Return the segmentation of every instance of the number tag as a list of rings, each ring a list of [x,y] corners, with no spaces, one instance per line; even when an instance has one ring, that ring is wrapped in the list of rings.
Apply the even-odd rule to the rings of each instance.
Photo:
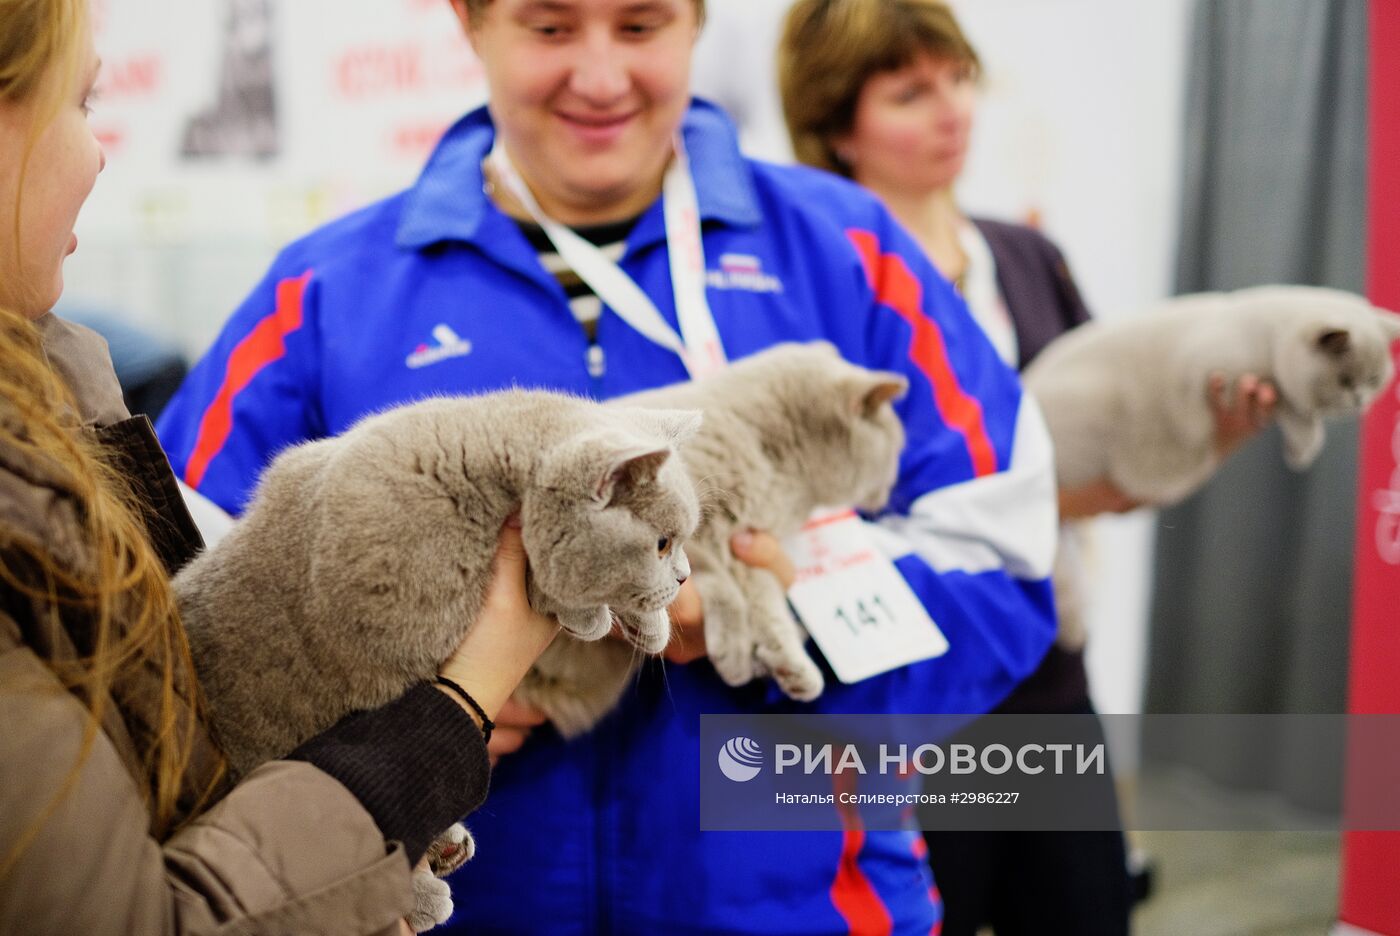
[[[940,656],[950,648],[947,640],[893,563],[879,552],[860,519],[853,511],[815,513],[802,529],[783,544],[797,569],[797,579],[787,595],[801,620],[842,682],[850,684],[919,660]]]

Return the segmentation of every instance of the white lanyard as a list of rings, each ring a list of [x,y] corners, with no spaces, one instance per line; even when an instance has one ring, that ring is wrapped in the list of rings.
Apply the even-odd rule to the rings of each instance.
[[[562,260],[628,325],[653,342],[677,352],[692,378],[700,378],[723,368],[727,362],[705,293],[705,265],[697,197],[684,146],[678,136],[675,141],[675,154],[663,180],[663,207],[668,255],[680,333],[670,326],[647,294],[613,261],[593,244],[544,213],[509,158],[498,135],[489,159],[500,179],[544,231]]]

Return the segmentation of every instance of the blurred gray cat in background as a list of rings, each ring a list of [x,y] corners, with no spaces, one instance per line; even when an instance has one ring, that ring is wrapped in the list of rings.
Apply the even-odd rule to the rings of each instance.
[[[1363,410],[1392,377],[1391,343],[1400,337],[1400,316],[1374,308],[1360,296],[1332,289],[1297,286],[1264,286],[1232,292],[1195,294],[1170,299],[1139,316],[1123,321],[1090,323],[1069,332],[1048,346],[1024,373],[1024,384],[1042,406],[1054,444],[1059,485],[1071,489],[1106,477],[1128,497],[1153,505],[1176,504],[1205,483],[1220,463],[1214,445],[1214,419],[1205,389],[1212,374],[1222,374],[1231,388],[1240,376],[1250,373],[1274,383],[1279,394],[1276,414],[1289,466],[1302,471],[1317,457],[1324,440],[1323,418]]]
[[[729,537],[744,529],[765,530],[780,538],[795,534],[818,506],[853,506],[873,511],[885,506],[896,480],[905,434],[892,402],[906,393],[907,379],[900,374],[867,370],[844,361],[829,343],[777,345],[703,379],[620,398],[611,405],[702,411],[705,421],[680,454],[704,501],[704,518],[687,546],[703,607],[708,658],[727,684],[737,686],[770,674],[788,696],[805,701],[819,696],[825,684],[820,670],[803,649],[806,633],[789,611],[783,587],[771,573],[745,565],[731,554]],[[618,641],[579,642],[562,636],[544,653],[518,689],[516,696],[545,713],[565,737],[587,731],[615,706],[636,670],[638,654]]]
[[[546,392],[511,391],[476,397],[428,400],[368,417],[340,436],[287,449],[268,468],[245,515],[218,545],[198,556],[173,582],[215,732],[236,776],[289,751],[352,711],[379,707],[434,676],[479,613],[488,588],[500,529],[511,512],[520,512],[532,607],[557,618],[568,635],[581,641],[602,638],[616,623],[641,652],[658,653],[670,638],[667,610],[690,571],[682,545],[700,521],[696,491],[675,453],[701,423],[698,413],[609,406]],[[457,825],[428,854],[435,862],[445,843],[453,861],[434,865],[443,874],[471,856],[471,842]],[[421,928],[451,910],[444,885],[436,892],[415,880],[420,897],[439,901],[412,922]]]

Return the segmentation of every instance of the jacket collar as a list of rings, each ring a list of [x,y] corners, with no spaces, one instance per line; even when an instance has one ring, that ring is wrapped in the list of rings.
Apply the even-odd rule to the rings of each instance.
[[[82,425],[106,426],[128,419],[130,415],[124,402],[121,388],[112,366],[106,340],[90,328],[65,320],[50,312],[37,319],[34,325],[40,334],[46,359],[63,380],[72,393],[78,409],[77,418]]]
[[[506,219],[484,194],[481,163],[493,144],[495,131],[486,106],[467,114],[449,129],[429,159],[417,182],[408,192],[395,239],[400,247],[417,250],[444,241],[455,241],[483,245],[499,234],[498,223]],[[734,128],[722,111],[714,105],[695,98],[682,123],[682,133],[694,173],[701,220],[743,227],[755,227],[761,219],[750,170],[740,152]],[[645,214],[629,244],[634,247],[649,234],[660,239],[658,202]]]

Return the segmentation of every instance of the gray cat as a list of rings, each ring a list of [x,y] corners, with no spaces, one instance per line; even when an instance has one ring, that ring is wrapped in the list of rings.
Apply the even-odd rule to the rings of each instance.
[[[511,391],[479,397],[429,400],[367,418],[339,437],[306,443],[282,453],[264,474],[248,512],[218,545],[192,561],[173,582],[215,730],[236,776],[288,751],[352,711],[384,705],[416,683],[432,679],[477,615],[487,591],[499,530],[509,514],[518,509],[530,568],[530,601],[535,610],[555,615],[567,633],[578,640],[597,640],[617,623],[637,649],[654,654],[671,636],[666,609],[690,572],[682,545],[700,521],[696,492],[674,453],[701,423],[698,413],[615,407],[545,392]],[[470,856],[473,845],[458,826],[431,851],[436,870],[444,874]],[[450,908],[444,890],[415,879],[421,905],[412,922],[419,929],[442,919]]]
[[[341,436],[299,445],[281,454],[265,473],[249,510],[222,542],[190,563],[174,584],[220,741],[237,773],[284,753],[353,710],[381,706],[437,672],[477,614],[486,593],[499,530],[510,512],[519,509],[530,570],[530,603],[580,640],[595,640],[610,632],[613,613],[643,652],[658,652],[670,637],[666,611],[690,570],[681,544],[698,524],[699,508],[693,487],[672,452],[699,427],[697,414],[610,407],[551,393],[513,391],[471,398],[430,400],[367,418]]]
[[[705,379],[620,398],[613,406],[697,409],[705,414],[702,425],[680,455],[705,500],[704,520],[687,546],[704,609],[707,656],[726,683],[737,686],[770,674],[787,695],[805,701],[819,696],[825,684],[820,670],[804,651],[805,632],[790,614],[782,587],[771,574],[739,563],[729,548],[730,535],[746,528],[763,529],[781,538],[795,533],[817,506],[854,506],[874,511],[884,506],[896,480],[905,433],[891,403],[907,391],[907,378],[895,373],[871,371],[845,362],[830,344],[781,345],[744,359]],[[516,693],[545,713],[565,737],[585,732],[615,706],[635,671],[638,655],[619,641],[582,642],[561,637],[542,656]]]
[[[1073,489],[1105,477],[1131,498],[1157,506],[1177,503],[1205,483],[1220,463],[1213,444],[1214,422],[1206,391],[1211,374],[1223,374],[1231,387],[1239,376],[1252,373],[1275,384],[1279,397],[1276,414],[1289,466],[1302,471],[1317,457],[1324,440],[1323,418],[1362,410],[1383,388],[1394,372],[1389,345],[1400,336],[1400,317],[1371,307],[1363,298],[1339,290],[1295,286],[1264,286],[1232,292],[1176,297],[1131,320],[1088,323],[1053,342],[1024,373],[1025,385],[1042,406],[1055,447],[1059,485]]]

